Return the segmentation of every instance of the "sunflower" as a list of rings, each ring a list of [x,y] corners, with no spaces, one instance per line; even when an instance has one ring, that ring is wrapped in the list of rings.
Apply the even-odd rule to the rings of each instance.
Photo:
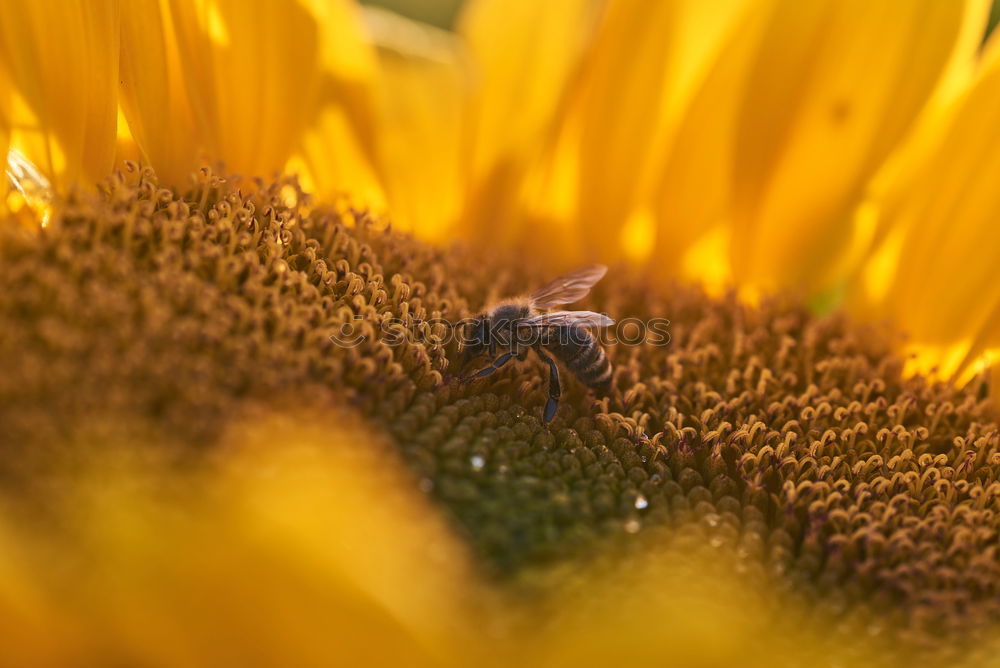
[[[343,0],[42,0],[6,4],[0,27],[0,152],[9,156],[0,228],[0,621],[13,664],[316,665],[696,664],[926,661],[983,665],[1000,615],[1000,433],[990,364],[1000,346],[1000,299],[994,119],[1000,111],[1000,53],[987,34],[988,3],[743,0],[467,2],[451,31]],[[450,382],[457,350],[446,326],[586,261],[613,266],[585,306],[623,318],[670,318],[670,340],[608,346],[615,370],[610,396],[596,399],[570,384],[551,424],[541,418],[547,388],[530,364],[469,385]]]

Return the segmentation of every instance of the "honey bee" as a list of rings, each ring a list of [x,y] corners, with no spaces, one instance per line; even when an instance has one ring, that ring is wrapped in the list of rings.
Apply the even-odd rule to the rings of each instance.
[[[602,395],[609,394],[612,377],[612,367],[603,348],[588,330],[612,325],[615,321],[605,315],[589,311],[548,311],[554,307],[572,303],[583,298],[606,273],[606,266],[594,265],[581,268],[560,277],[525,297],[504,300],[466,323],[462,344],[461,369],[465,368],[475,359],[487,354],[493,360],[490,365],[470,375],[459,377],[463,383],[492,374],[512,359],[524,360],[532,349],[549,367],[549,397],[544,410],[544,422],[550,422],[555,415],[561,393],[557,359],[581,382]]]

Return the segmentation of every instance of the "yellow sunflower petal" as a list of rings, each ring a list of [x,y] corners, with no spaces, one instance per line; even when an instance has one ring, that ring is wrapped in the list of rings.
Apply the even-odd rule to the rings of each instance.
[[[301,0],[313,15],[319,30],[321,63],[322,67],[321,104],[336,103],[343,107],[351,122],[359,143],[370,156],[374,155],[375,113],[374,81],[376,76],[377,60],[375,50],[369,40],[361,13],[353,0]]]
[[[344,200],[352,206],[382,212],[385,208],[385,193],[374,164],[374,156],[357,132],[357,124],[342,104],[329,104],[323,106],[317,113],[302,140],[299,149],[289,161],[288,169],[300,176],[303,188],[327,201]]]
[[[913,3],[906,0],[872,3],[861,0],[830,0],[821,2],[778,2],[751,63],[737,119],[734,172],[734,231],[731,255],[737,280],[765,290],[788,286],[811,294],[831,285],[855,239],[848,224],[850,209],[867,180],[912,123],[931,94],[958,41],[966,10],[965,2]]]
[[[989,313],[969,346],[964,359],[958,364],[956,374],[952,377],[960,384],[964,384],[980,374],[989,371],[990,383],[990,393],[995,402],[1000,406],[1000,386],[996,383],[1000,375],[1000,298],[993,305],[991,314]]]
[[[682,112],[735,23],[741,18],[744,3],[677,0],[650,3],[639,0],[624,0],[609,4],[592,48],[576,101],[582,119],[578,216],[587,231],[589,254],[613,260],[620,248],[620,233],[630,214],[644,198]]]
[[[10,101],[10,95],[9,84],[4,63],[0,59],[0,164],[4,169],[4,173],[0,175],[0,216],[6,212],[6,201],[8,189],[8,179],[6,175],[7,159],[9,144],[10,129],[9,125]]]
[[[517,197],[525,171],[551,137],[560,118],[558,112],[568,89],[578,71],[581,59],[590,40],[603,3],[598,0],[555,0],[544,2],[510,2],[503,0],[475,0],[467,5],[460,18],[458,30],[467,45],[471,64],[471,91],[468,102],[468,126],[463,142],[463,162],[468,181],[468,203],[464,219],[475,222],[476,229],[496,235],[495,226],[509,224],[508,215]]]
[[[315,107],[319,82],[319,51],[316,21],[306,8],[293,0],[145,0],[126,7],[124,26],[127,69],[124,84],[133,133],[155,168],[175,179],[198,165],[191,163],[193,148],[208,160],[224,162],[228,169],[246,176],[266,176],[282,169],[298,143]]]
[[[5,657],[26,658],[16,665],[147,665],[214,666],[287,665],[357,665],[461,666],[482,651],[477,623],[484,586],[477,583],[470,557],[445,520],[394,457],[392,446],[352,417],[340,415],[320,428],[284,417],[234,428],[224,447],[196,473],[183,474],[152,454],[137,455],[134,443],[118,448],[106,443],[99,457],[77,468],[50,499],[53,512],[74,529],[70,540],[51,523],[37,533],[12,522],[10,541],[5,534],[7,511],[16,502],[4,495],[0,531],[0,625],[14,615],[18,636],[5,638]],[[54,652],[51,637],[60,639]]]
[[[201,140],[187,93],[168,5],[160,0],[132,0],[124,5],[121,16],[121,102],[130,133],[140,147],[146,159],[164,183],[179,186],[187,183],[191,172],[197,166],[201,151]]]
[[[1000,191],[995,187],[1000,175],[1000,129],[995,121],[1000,115],[1000,44],[994,43],[987,53],[975,83],[940,122],[926,130],[934,133],[924,161],[903,186],[891,189],[891,198],[882,203],[889,231],[881,251],[875,254],[855,287],[855,309],[872,317],[887,317],[909,336],[910,347],[919,354],[913,370],[928,371],[935,367],[945,377],[960,372],[987,348],[1000,344],[1000,320],[995,316],[1000,306],[1000,283],[996,279],[996,268],[1000,263]]]
[[[40,0],[36,2],[4,2],[4,16],[0,24],[0,60],[4,61],[14,97],[9,104],[10,145],[19,150],[48,177],[56,188],[64,189],[76,182],[92,184],[106,176],[112,168],[115,146],[119,60],[118,1],[90,2],[82,0]]]
[[[577,225],[576,210],[579,189],[580,123],[579,114],[571,114],[563,118],[549,145],[543,146],[539,156],[528,167],[518,192],[508,193],[501,188],[491,187],[492,194],[473,203],[480,208],[491,202],[501,212],[494,226],[485,228],[481,233],[489,242],[518,246],[553,263],[553,269],[569,269],[578,265],[584,254],[585,235]],[[504,185],[498,179],[493,184]],[[490,194],[485,189],[479,192]]]
[[[387,194],[390,221],[425,238],[443,239],[457,216],[460,202],[459,145],[464,94],[464,81],[456,45],[449,33],[413,22],[383,10],[368,10],[366,16],[379,52],[378,95],[379,110],[378,165]]]
[[[871,203],[898,200],[899,194],[892,189],[906,188],[914,173],[927,159],[927,152],[933,150],[936,134],[935,127],[947,118],[956,99],[966,92],[977,75],[981,61],[984,29],[992,7],[1000,8],[1000,4],[995,5],[989,0],[969,0],[966,4],[966,12],[952,56],[925,109],[915,123],[911,132],[901,144],[894,149],[866,187],[866,197]],[[885,243],[890,227],[885,224],[889,217],[876,215],[871,237],[864,251],[868,252]]]
[[[991,398],[996,405],[1000,405],[1000,353],[993,355],[990,371],[990,392]],[[1000,334],[995,338],[1000,340]]]
[[[726,45],[722,56],[711,67],[684,113],[650,196],[657,219],[655,242],[647,252],[647,258],[662,276],[681,276],[711,285],[714,290],[725,289],[731,270],[727,252],[731,230],[726,223],[733,186],[733,142],[742,89],[753,51],[758,44],[767,14],[767,4],[758,2],[747,6],[740,29]]]
[[[613,564],[602,563],[602,554],[595,561],[596,566],[568,573],[552,598],[559,604],[534,626],[545,631],[518,644],[518,656],[511,664],[558,668],[619,665],[634,668],[670,666],[720,666],[769,667],[777,665],[813,665],[827,661],[851,666],[874,666],[900,661],[906,650],[891,652],[865,633],[865,625],[856,619],[843,620],[837,634],[830,634],[831,622],[788,597],[782,604],[782,614],[798,621],[776,634],[764,611],[773,603],[774,592],[724,550],[710,547],[708,540],[682,528],[668,539],[649,540],[627,555],[617,554]]]
[[[82,639],[51,599],[38,585],[31,566],[35,563],[34,555],[25,553],[24,544],[13,524],[5,517],[0,517],[0,625],[5,637],[4,659],[9,665],[38,666],[71,665],[74,652]],[[59,637],[59,642],[53,642],[53,637]]]
[[[384,190],[376,172],[375,138],[377,118],[375,85],[377,74],[377,57],[373,45],[369,42],[361,15],[354,3],[347,0],[305,0],[304,4],[311,11],[319,30],[321,67],[319,97],[305,134],[290,166],[305,176],[304,183],[310,190],[327,199],[348,195],[354,205],[381,210],[385,204]]]

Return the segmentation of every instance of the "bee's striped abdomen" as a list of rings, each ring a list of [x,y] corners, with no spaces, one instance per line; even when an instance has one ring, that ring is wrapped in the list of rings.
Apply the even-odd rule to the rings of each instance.
[[[554,336],[544,347],[564,364],[567,369],[583,383],[601,394],[609,394],[612,376],[612,367],[603,348],[595,338],[585,329],[576,327],[560,327],[553,330]]]

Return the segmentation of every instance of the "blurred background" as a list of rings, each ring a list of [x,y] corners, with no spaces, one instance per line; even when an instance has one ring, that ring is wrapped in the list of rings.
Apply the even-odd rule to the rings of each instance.
[[[367,0],[361,4],[380,7],[396,12],[409,18],[427,23],[443,29],[452,29],[462,5],[462,0]]]
[[[452,29],[463,4],[463,0],[362,0],[362,4],[380,7],[391,10],[409,18],[427,23],[443,29]],[[1000,0],[994,0],[992,4],[989,22],[988,31],[992,31],[1000,19]]]

